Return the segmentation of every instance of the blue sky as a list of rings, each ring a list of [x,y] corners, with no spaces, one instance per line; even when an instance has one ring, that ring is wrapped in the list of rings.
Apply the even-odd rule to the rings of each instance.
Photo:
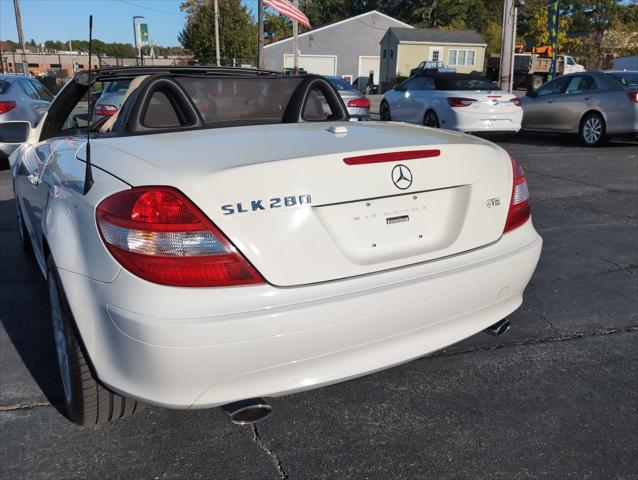
[[[168,46],[179,45],[177,38],[184,24],[185,15],[179,11],[180,0],[19,0],[25,40],[35,39],[39,43],[49,39],[65,41],[71,39],[88,39],[88,15],[94,14],[94,37],[107,42],[116,42],[133,43],[132,16],[142,14],[149,25],[150,38],[159,45]],[[0,39],[7,39],[18,41],[12,0],[0,0]],[[242,0],[255,13],[257,0]]]

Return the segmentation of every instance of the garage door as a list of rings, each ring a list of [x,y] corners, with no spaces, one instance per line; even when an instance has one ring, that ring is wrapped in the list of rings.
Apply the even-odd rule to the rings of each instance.
[[[337,55],[299,55],[299,67],[304,69],[306,72],[321,75],[336,75],[337,67]],[[294,56],[291,54],[285,54],[284,64],[286,68],[292,69],[294,66]]]
[[[374,72],[374,84],[377,85],[379,84],[380,60],[380,56],[359,56],[359,78],[363,78],[368,79],[370,72]]]

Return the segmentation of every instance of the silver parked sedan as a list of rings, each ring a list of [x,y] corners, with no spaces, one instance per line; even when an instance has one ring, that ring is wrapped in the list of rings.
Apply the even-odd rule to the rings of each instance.
[[[126,79],[109,82],[107,83],[103,91],[94,99],[93,122],[95,122],[104,117],[110,117],[116,114],[119,110],[123,102],[123,98],[129,87],[131,80]]]
[[[326,79],[336,88],[347,108],[350,117],[359,120],[370,120],[370,102],[366,96],[343,78],[336,76],[327,76]]]
[[[5,74],[0,74],[0,122],[17,120],[28,121],[32,127],[35,127],[49,106],[53,96],[41,83],[34,79],[25,75]],[[5,162],[7,157],[15,150],[16,146],[0,142],[0,163]]]
[[[608,137],[638,133],[638,72],[591,71],[572,74],[562,76],[545,84],[522,99],[524,113],[522,127],[526,131],[556,132],[563,133],[577,133],[582,143],[587,146],[597,146],[605,142]]]

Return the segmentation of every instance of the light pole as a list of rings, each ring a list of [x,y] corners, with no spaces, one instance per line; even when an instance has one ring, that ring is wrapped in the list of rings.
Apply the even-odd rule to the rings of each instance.
[[[139,29],[138,27],[139,23],[138,20],[146,17],[143,16],[133,16],[134,38],[134,43],[136,50],[137,48],[138,55],[136,63],[140,66],[140,62],[143,66],[143,61],[141,51],[141,39],[138,40],[138,33]]]

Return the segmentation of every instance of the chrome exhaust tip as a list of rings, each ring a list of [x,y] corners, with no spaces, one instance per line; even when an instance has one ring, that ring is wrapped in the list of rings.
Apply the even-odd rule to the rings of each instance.
[[[229,417],[232,423],[236,425],[252,425],[263,421],[270,417],[272,413],[272,407],[261,398],[255,398],[238,401],[221,406]]]
[[[498,337],[504,334],[510,329],[511,325],[510,321],[508,319],[504,319],[486,328],[484,332],[496,337]]]

